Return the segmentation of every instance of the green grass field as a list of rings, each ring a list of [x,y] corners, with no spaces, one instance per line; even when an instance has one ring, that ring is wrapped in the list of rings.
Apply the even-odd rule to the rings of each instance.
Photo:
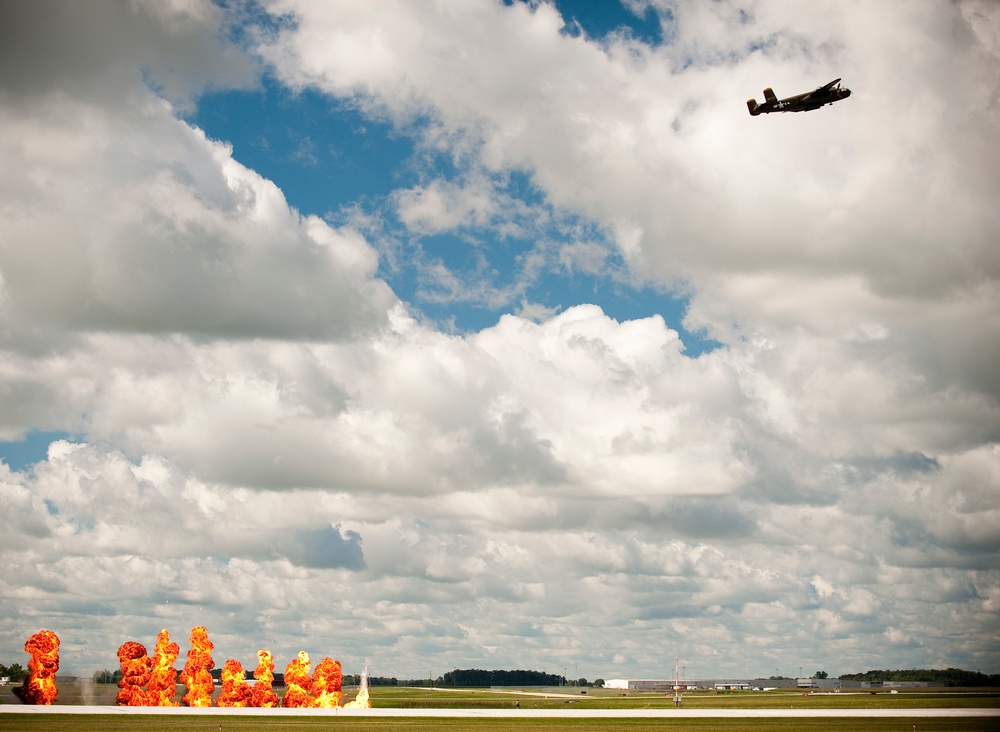
[[[383,708],[511,708],[518,700],[522,708],[557,709],[563,708],[588,709],[639,709],[670,708],[674,706],[671,694],[590,689],[583,694],[571,687],[523,689],[518,691],[451,689],[426,689],[410,687],[372,687],[370,695],[373,706]],[[912,689],[896,694],[881,692],[877,693],[805,694],[793,691],[747,692],[686,692],[683,696],[683,707],[691,709],[816,708],[888,709],[905,708],[1000,708],[1000,689]],[[57,705],[114,705],[118,688],[112,684],[72,684],[60,684]],[[0,704],[21,704],[14,695],[12,686],[0,687]],[[356,689],[344,687],[344,699],[355,697]],[[174,700],[180,700],[185,688],[179,686]]]
[[[486,732],[560,730],[568,732],[639,732],[643,730],[661,730],[693,732],[827,732],[913,732],[996,732],[997,718],[917,718],[895,719],[869,718],[832,719],[675,719],[544,719],[394,718],[326,718],[322,717],[288,718],[206,716],[198,717],[129,717],[106,715],[16,715],[0,714],[0,730],[15,732],[202,732],[259,732],[336,730],[342,732]]]
[[[688,692],[683,695],[683,707],[690,709],[708,709],[849,708],[853,709],[986,708],[1000,707],[1000,690],[914,690],[896,694],[881,692],[877,694],[804,694],[793,691],[749,692]],[[625,693],[611,690],[588,689],[586,695],[567,693],[565,687],[557,689],[524,689],[531,695],[487,690],[431,690],[401,687],[378,687],[371,690],[372,706],[392,708],[493,708],[513,706],[515,700],[519,700],[522,708],[647,709],[674,708],[672,695],[636,692]]]
[[[867,732],[994,732],[1000,728],[1000,718],[973,718],[679,719],[538,719],[402,718],[246,716],[151,716],[28,714],[0,714],[0,732],[99,732],[121,730],[149,732],[221,732],[227,730],[254,732],[329,730],[344,732],[443,732],[468,730],[472,732],[562,730],[569,732],[627,732],[642,730],[690,730],[696,732],[793,732],[852,732],[863,729]],[[514,693],[491,690],[431,690],[401,687],[375,687],[370,692],[375,707],[420,709],[439,708],[512,708],[518,700],[522,709],[633,709],[674,708],[671,696],[659,694],[588,689],[586,694],[565,694],[573,689],[527,689]],[[796,692],[685,693],[683,704],[686,709],[839,708],[859,709],[1000,708],[1000,690],[913,690],[897,694],[803,694]],[[117,688],[112,685],[61,685],[57,706],[78,704],[113,705]],[[0,704],[17,703],[9,687],[0,689]],[[354,690],[345,689],[345,697],[352,698]]]

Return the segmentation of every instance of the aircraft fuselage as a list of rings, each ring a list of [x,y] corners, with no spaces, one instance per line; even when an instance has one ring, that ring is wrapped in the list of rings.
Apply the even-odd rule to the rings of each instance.
[[[810,111],[846,98],[852,94],[850,90],[839,86],[837,79],[813,91],[779,100],[770,87],[764,90],[765,103],[758,104],[754,98],[747,101],[749,111],[752,116],[757,116],[763,113],[782,112],[795,112]]]

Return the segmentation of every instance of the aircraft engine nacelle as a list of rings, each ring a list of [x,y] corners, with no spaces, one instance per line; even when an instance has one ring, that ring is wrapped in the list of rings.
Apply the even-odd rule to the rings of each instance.
[[[760,113],[759,106],[755,100],[756,99],[748,99],[747,104],[749,112],[753,116],[758,116]]]

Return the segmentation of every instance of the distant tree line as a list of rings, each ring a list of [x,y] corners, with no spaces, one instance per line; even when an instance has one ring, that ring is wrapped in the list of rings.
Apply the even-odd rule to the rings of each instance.
[[[373,677],[368,679],[369,686],[417,686],[426,684],[428,679],[398,682],[396,678]],[[113,671],[106,669],[93,672],[92,680],[97,683],[103,683],[116,684],[122,677],[121,671],[117,669]],[[343,682],[344,686],[360,686],[360,674],[343,674]],[[277,688],[285,686],[283,672],[274,672],[273,686]],[[216,683],[221,683],[221,668],[216,667],[210,670],[210,674]],[[248,680],[254,680],[253,670],[248,670],[247,675]],[[0,676],[9,675],[0,672]],[[6,668],[0,665],[0,670]],[[11,680],[15,680],[12,675]]]
[[[368,686],[424,686],[430,682],[437,686],[450,687],[532,686],[604,686],[604,679],[598,679],[591,683],[584,678],[568,680],[563,676],[536,671],[517,670],[511,671],[502,670],[456,669],[433,680],[427,678],[400,680],[394,677],[368,677]],[[840,674],[842,680],[873,682],[923,681],[943,686],[958,687],[1000,687],[1000,674],[990,674],[953,668],[943,669],[873,670],[862,673]],[[11,682],[21,682],[28,672],[19,664],[15,663],[9,666],[0,664],[0,677],[8,677]],[[105,669],[93,672],[92,679],[98,683],[116,683],[121,677],[121,671]],[[343,684],[349,686],[360,685],[360,674],[343,674]],[[284,685],[283,674],[279,672],[275,674],[274,685],[279,687]],[[828,678],[827,672],[818,671],[812,677],[821,679]],[[219,669],[213,669],[213,674],[218,682]],[[772,676],[771,679],[781,679],[786,677]]]
[[[379,677],[369,677],[368,682],[369,686],[422,686],[428,684],[428,679],[412,680],[399,680],[395,678]],[[105,669],[93,672],[92,680],[97,683],[103,683],[116,684],[122,677],[121,671]],[[344,674],[342,683],[346,686],[360,686],[360,674]],[[275,672],[273,683],[274,688],[280,688],[285,686],[283,672]],[[216,683],[221,683],[221,668],[213,668],[210,673]],[[255,678],[251,669],[247,674],[247,679],[251,680]],[[11,681],[15,680],[12,676]]]
[[[428,678],[414,680],[400,680],[395,677],[391,677],[369,676],[366,683],[370,686],[424,686],[428,684]],[[343,685],[348,686],[360,686],[361,678],[361,674],[343,674]]]
[[[122,672],[117,668],[114,672],[108,669],[104,669],[93,672],[92,679],[95,683],[112,684],[116,684],[122,677]]]
[[[435,685],[447,687],[480,687],[503,686],[557,686],[567,684],[564,676],[537,671],[523,670],[511,670],[456,669],[444,674],[436,680]]]
[[[369,676],[368,686],[421,687],[429,685],[455,687],[512,686],[551,686],[560,685],[590,687],[603,687],[605,682],[602,678],[591,682],[584,678],[567,680],[565,677],[536,671],[506,671],[462,670],[457,669],[434,679],[430,678],[414,679],[398,679],[394,677]],[[360,682],[360,674],[344,674],[342,683],[346,686],[358,686]]]
[[[524,686],[554,686],[558,685],[581,686],[603,686],[603,679],[598,679],[592,684],[584,678],[567,680],[562,676],[535,671],[506,671],[462,670],[457,669],[435,679],[398,679],[394,677],[369,676],[367,682],[369,686],[416,687],[431,684],[438,686],[457,687]],[[115,684],[123,677],[120,669],[94,671],[91,677],[95,683]],[[14,664],[9,668],[0,664],[0,676],[9,676],[11,681],[19,681],[28,673],[20,665]],[[346,686],[360,686],[361,674],[345,674],[342,683]],[[273,684],[276,687],[284,687],[284,674],[276,671]],[[221,682],[221,669],[217,667],[209,671],[217,684]],[[252,670],[247,673],[248,680],[254,679]]]
[[[845,680],[874,682],[924,681],[944,686],[963,687],[1000,686],[1000,674],[985,674],[953,668],[943,669],[873,670],[862,673],[852,674],[842,674],[840,678]]]
[[[17,681],[21,681],[27,673],[27,670],[22,667],[21,664],[15,663],[7,667],[6,665],[0,664],[0,677],[7,677],[12,682]]]

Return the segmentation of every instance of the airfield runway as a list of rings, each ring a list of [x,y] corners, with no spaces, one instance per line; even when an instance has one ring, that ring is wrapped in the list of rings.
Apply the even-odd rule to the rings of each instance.
[[[1000,708],[876,709],[728,709],[723,710],[659,709],[631,709],[627,710],[597,709],[404,709],[395,708],[375,709],[346,709],[224,708],[85,706],[78,705],[52,706],[0,705],[0,713],[36,714],[215,715],[396,717],[516,718],[520,717],[577,719],[582,718],[687,718],[691,719],[730,718],[911,718],[1000,717]]]

